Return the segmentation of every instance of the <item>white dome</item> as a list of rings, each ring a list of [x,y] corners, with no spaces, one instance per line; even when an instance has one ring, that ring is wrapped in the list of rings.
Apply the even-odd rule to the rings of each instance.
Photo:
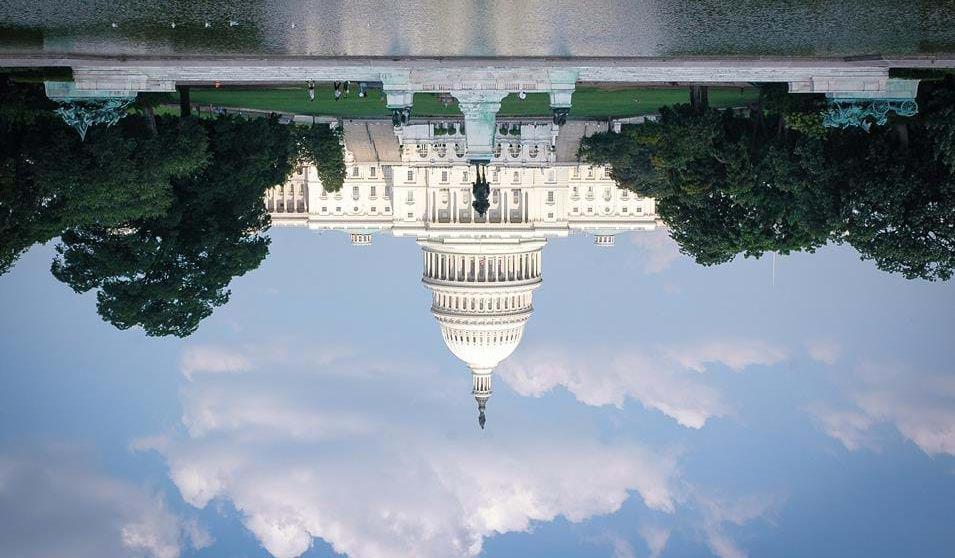
[[[422,281],[432,294],[432,312],[439,324],[444,342],[452,354],[467,365],[471,372],[472,392],[478,404],[480,427],[484,429],[486,404],[492,393],[492,370],[512,354],[522,339],[525,326],[533,310],[532,293],[541,283],[540,254],[543,243],[538,241],[503,244],[475,239],[476,242],[442,242],[418,240],[424,249],[424,271]]]
[[[529,312],[511,316],[488,316],[461,318],[434,313],[440,324],[443,339],[451,353],[466,364],[474,374],[488,374],[501,362],[513,353],[522,339],[524,328],[529,317]]]

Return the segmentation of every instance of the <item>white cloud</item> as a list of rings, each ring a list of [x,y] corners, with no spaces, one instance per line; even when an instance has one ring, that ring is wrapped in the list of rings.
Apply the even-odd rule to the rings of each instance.
[[[758,340],[715,340],[671,348],[667,350],[668,355],[685,368],[701,372],[705,371],[707,364],[722,364],[733,370],[738,372],[750,366],[775,364],[785,359],[787,355],[785,349],[776,345]]]
[[[757,495],[741,498],[727,498],[716,496],[695,488],[690,491],[692,499],[702,516],[702,529],[706,544],[714,554],[720,558],[745,558],[747,553],[727,532],[727,525],[743,526],[757,519],[768,519],[782,503],[782,498],[766,495]]]
[[[335,367],[359,372],[351,377],[328,369],[316,374],[312,367],[261,367],[240,376],[198,376],[182,390],[186,433],[139,441],[136,447],[153,447],[167,459],[172,480],[186,501],[199,508],[217,499],[228,499],[241,514],[245,525],[274,557],[292,558],[308,550],[314,537],[323,538],[337,551],[353,558],[476,556],[485,538],[500,533],[531,530],[533,524],[562,516],[573,522],[617,511],[634,492],[653,510],[673,512],[676,456],[627,441],[607,443],[551,423],[528,423],[518,431],[502,427],[482,433],[473,422],[473,400],[446,398],[445,384],[460,388],[467,379],[409,366],[426,377],[416,379],[401,367],[379,374],[361,374],[362,369],[380,364],[355,359],[336,362]],[[466,414],[460,405],[468,405],[466,427],[448,418]]]
[[[665,229],[661,228],[653,231],[642,231],[630,235],[633,244],[639,248],[642,258],[642,267],[644,272],[650,274],[660,273],[668,269],[674,262],[683,257],[676,242],[672,240]]]
[[[177,558],[186,547],[201,549],[212,543],[211,536],[193,520],[184,520],[167,510],[162,499],[134,485],[108,477],[83,465],[84,456],[74,451],[58,449],[37,453],[0,456],[0,470],[7,482],[0,484],[0,533],[5,555],[27,558],[55,556],[69,556],[73,558],[99,558],[103,556],[127,556],[131,554],[153,558]]]
[[[608,531],[601,534],[601,536],[593,538],[590,542],[600,545],[609,545],[612,558],[636,558],[636,553],[633,547],[627,540],[616,533]]]
[[[807,344],[807,351],[812,359],[825,364],[832,365],[836,362],[841,354],[842,350],[841,346],[837,342],[830,340],[816,340]]]
[[[644,540],[650,552],[650,558],[659,558],[667,544],[671,533],[669,529],[657,525],[649,524],[643,524],[639,530],[639,534]]]
[[[211,346],[191,346],[186,349],[181,359],[180,370],[187,379],[192,380],[196,374],[232,374],[250,370],[252,366],[249,359],[236,351],[221,347]]]
[[[871,430],[876,421],[871,417],[862,412],[851,410],[838,410],[822,404],[815,404],[810,406],[809,411],[822,429],[829,435],[843,443],[845,447],[851,451],[863,448],[878,450],[879,446]]]
[[[866,361],[859,364],[846,381],[846,402],[840,409],[833,405],[814,404],[808,409],[824,431],[841,442],[849,451],[861,448],[877,449],[880,445],[874,428],[880,424],[890,424],[928,455],[948,454],[955,455],[955,377],[914,370],[900,363]]]
[[[760,341],[735,340],[731,341],[710,341],[697,344],[643,351],[629,350],[610,357],[603,350],[570,357],[559,349],[552,348],[523,351],[503,362],[496,374],[521,395],[539,396],[559,386],[564,387],[580,401],[589,405],[611,405],[622,407],[627,398],[637,400],[647,408],[657,410],[689,428],[702,428],[710,418],[728,415],[732,411],[717,389],[709,384],[700,374],[711,364],[722,364],[738,372],[752,365],[774,364],[786,357],[782,348]]]

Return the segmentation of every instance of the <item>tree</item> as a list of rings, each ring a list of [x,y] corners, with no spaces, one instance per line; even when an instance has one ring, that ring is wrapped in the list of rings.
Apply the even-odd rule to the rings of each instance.
[[[315,165],[318,176],[322,183],[324,189],[329,192],[339,191],[343,185],[346,174],[342,141],[342,128],[332,128],[327,125],[317,124],[309,127],[295,127],[296,140],[301,162]]]
[[[698,110],[686,105],[662,109],[659,122],[626,128],[619,134],[599,134],[583,140],[580,155],[587,162],[611,165],[611,174],[621,186],[657,199],[658,213],[683,251],[705,266],[731,261],[735,256],[757,257],[766,252],[812,251],[830,242],[849,243],[883,270],[900,273],[909,278],[949,279],[955,266],[955,83],[922,85],[922,113],[917,119],[897,119],[892,126],[874,127],[869,131],[823,129],[816,121],[822,102],[816,97],[793,100],[768,87],[761,103],[744,115],[734,115],[728,111]]]
[[[880,269],[901,274],[909,279],[948,280],[955,269],[955,171],[946,156],[955,127],[950,121],[926,115],[924,123],[910,123],[902,134],[896,128],[875,130],[867,134],[865,142],[844,140],[840,146],[843,157],[841,166],[847,190],[843,229],[839,230],[837,239],[853,246],[863,259],[872,259]]]
[[[276,118],[248,120],[230,116],[201,122],[208,136],[210,160],[201,171],[172,181],[172,203],[162,215],[132,220],[120,227],[79,227],[64,234],[57,248],[58,255],[52,266],[52,274],[79,293],[97,289],[97,310],[104,319],[122,330],[140,325],[151,336],[167,335],[186,336],[195,331],[201,321],[229,299],[228,287],[232,279],[258,267],[267,255],[269,240],[261,235],[270,223],[262,201],[265,190],[287,179],[296,159],[289,128],[279,124]]]
[[[611,165],[611,175],[623,186],[656,199],[658,212],[682,250],[706,266],[731,261],[738,254],[756,257],[769,250],[784,252],[814,249],[827,241],[837,199],[818,186],[817,179],[825,174],[820,143],[797,135],[779,133],[775,119],[739,117],[727,111],[711,110],[700,112],[686,105],[662,109],[659,122],[624,129],[622,134],[599,134],[583,140],[580,155],[589,162]]]
[[[83,141],[51,111],[55,105],[47,100],[41,87],[15,84],[0,78],[0,180],[0,273],[7,271],[21,254],[33,244],[49,241],[71,227],[93,225],[113,227],[132,219],[158,215],[165,211],[171,202],[171,178],[189,174],[204,164],[206,156],[205,133],[195,121],[166,118],[153,130],[144,119],[128,118],[111,127],[93,127]]]

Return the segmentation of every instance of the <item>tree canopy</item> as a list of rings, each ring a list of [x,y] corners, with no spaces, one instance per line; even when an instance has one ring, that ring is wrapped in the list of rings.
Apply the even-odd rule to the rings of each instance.
[[[346,171],[343,155],[342,134],[341,128],[335,128],[322,124],[318,124],[307,127],[296,126],[294,130],[300,162],[304,164],[313,164],[325,190],[331,192],[339,191],[344,183]]]
[[[79,293],[97,289],[97,309],[103,318],[122,330],[139,324],[148,335],[189,335],[217,307],[228,302],[230,281],[258,267],[267,255],[269,240],[260,234],[270,223],[262,201],[265,190],[284,181],[291,172],[295,159],[289,128],[272,119],[246,120],[234,117],[200,121],[207,134],[210,155],[208,164],[198,172],[172,180],[172,198],[169,207],[159,215],[130,220],[121,227],[86,226],[73,228],[63,234],[52,269],[54,275]]]
[[[922,113],[916,119],[898,119],[890,126],[843,130],[821,128],[820,99],[780,94],[775,88],[767,88],[761,103],[743,114],[682,105],[663,109],[658,121],[624,128],[620,134],[602,133],[584,139],[579,154],[584,161],[611,166],[611,174],[621,186],[657,199],[658,213],[683,251],[704,265],[725,263],[740,254],[755,258],[766,252],[810,251],[831,242],[852,244],[863,258],[873,260],[880,269],[926,280],[949,279],[955,266],[955,124],[955,83],[922,85]]]
[[[54,105],[47,100],[40,88],[14,84],[0,78],[0,159],[0,274],[8,270],[22,252],[34,244],[47,242],[71,227],[93,225],[114,228],[130,220],[163,213],[171,202],[171,179],[189,174],[202,166],[206,159],[206,137],[198,123],[188,120],[166,119],[161,127],[152,131],[143,119],[128,118],[109,128],[93,127],[84,141],[50,111]]]
[[[219,306],[229,301],[231,280],[258,267],[268,254],[269,239],[261,234],[270,226],[263,199],[266,190],[285,181],[295,165],[313,163],[327,190],[340,189],[345,175],[341,131],[322,124],[306,128],[280,124],[277,118],[246,119],[233,116],[205,119],[157,116],[153,108],[164,99],[156,95],[142,95],[135,104],[140,116],[129,115],[111,127],[94,126],[83,139],[52,112],[56,105],[47,99],[41,86],[12,83],[0,75],[0,275],[8,271],[20,255],[32,245],[60,238],[52,268],[53,275],[79,293],[96,290],[98,314],[121,330],[140,325],[148,335],[188,335]]]

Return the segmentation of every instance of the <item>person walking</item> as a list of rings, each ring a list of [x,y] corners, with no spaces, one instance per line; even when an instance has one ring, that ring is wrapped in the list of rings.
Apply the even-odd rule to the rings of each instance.
[[[315,85],[313,80],[309,80],[307,83],[307,89],[309,100],[314,103],[315,97]]]
[[[334,97],[336,101],[340,100],[342,94],[341,89],[341,82],[337,81],[335,81],[333,85],[334,85]]]
[[[344,95],[347,99],[349,92],[350,81],[346,80],[343,85]]]

